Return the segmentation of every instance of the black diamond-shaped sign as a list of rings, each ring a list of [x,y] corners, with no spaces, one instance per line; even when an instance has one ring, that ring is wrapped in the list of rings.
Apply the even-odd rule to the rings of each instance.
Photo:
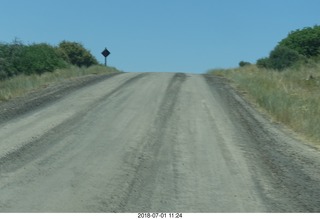
[[[102,55],[105,57],[106,57],[111,54],[110,53],[105,47],[105,50],[102,51]]]

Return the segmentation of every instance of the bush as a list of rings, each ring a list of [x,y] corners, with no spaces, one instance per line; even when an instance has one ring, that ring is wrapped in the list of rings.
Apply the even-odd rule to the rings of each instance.
[[[298,53],[298,52],[287,47],[279,46],[278,46],[272,51],[271,51],[267,65],[267,67],[278,70],[282,70],[286,68],[290,67],[297,63],[301,60],[303,60],[303,56]]]
[[[303,28],[302,30],[298,29],[295,31],[290,32],[286,38],[279,42],[278,46],[289,48],[308,58],[320,55],[320,26],[315,25],[317,26]]]
[[[245,66],[251,65],[251,63],[250,62],[240,61],[239,64],[240,67],[244,67]]]
[[[55,47],[45,43],[26,45],[15,39],[13,42],[8,44],[4,43],[0,43],[0,80],[21,74],[41,74],[45,72],[51,72],[57,69],[66,67],[70,64],[79,66],[79,67],[83,66],[87,67],[98,63],[94,56],[80,44],[78,43],[64,41],[59,44],[59,47]]]
[[[16,40],[14,40],[11,44],[7,44],[1,43],[0,46],[0,78],[1,80],[12,76],[17,75],[21,72],[17,69],[17,65],[22,55],[22,53],[25,47],[20,41]]]
[[[60,57],[57,51],[57,49],[47,44],[43,43],[41,44],[35,44],[25,47],[22,52],[21,56],[17,65],[19,72],[22,72],[28,75],[35,73],[37,74],[41,74],[45,72],[51,72],[59,68],[63,68],[67,66],[66,62]]]
[[[80,66],[78,67],[84,66],[88,67],[92,65],[98,64],[98,62],[95,58],[89,51],[84,48],[82,44],[74,42],[64,41],[62,41],[59,45],[59,50],[60,56],[64,58],[65,60],[66,61],[73,65],[75,65]]]
[[[270,68],[270,61],[268,57],[266,57],[264,58],[258,59],[256,65],[260,68]]]
[[[286,38],[279,42],[277,46],[271,51],[269,57],[257,60],[257,66],[261,68],[268,68],[280,70],[296,65],[301,62],[306,63],[313,63],[317,60],[319,60],[320,54],[320,26],[316,26],[312,27],[308,27],[301,30],[298,29],[295,31],[290,32]]]
[[[269,57],[264,58],[257,60],[257,63],[256,63],[259,68],[265,68],[279,70],[283,70],[286,68],[291,67],[302,61],[306,60],[306,58],[301,55],[297,52],[296,51],[286,47],[281,46],[277,46],[272,52],[271,50]]]

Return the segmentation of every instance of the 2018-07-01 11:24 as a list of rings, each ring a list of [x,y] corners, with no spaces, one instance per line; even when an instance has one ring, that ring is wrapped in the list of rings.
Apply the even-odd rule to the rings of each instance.
[[[176,218],[176,219],[178,218],[182,218],[182,213],[138,213],[138,218]]]

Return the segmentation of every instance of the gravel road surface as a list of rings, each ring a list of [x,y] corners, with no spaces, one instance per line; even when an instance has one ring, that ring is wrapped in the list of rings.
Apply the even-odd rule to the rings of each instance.
[[[320,153],[318,148],[296,141],[276,124],[272,124],[249,105],[231,88],[225,80],[219,77],[178,73],[127,73],[115,75],[63,94],[44,104],[0,121],[0,212],[320,212]]]

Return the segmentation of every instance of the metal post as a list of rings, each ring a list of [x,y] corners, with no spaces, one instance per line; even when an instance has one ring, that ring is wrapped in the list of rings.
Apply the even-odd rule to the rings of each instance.
[[[105,57],[105,66],[107,66],[107,57]]]

